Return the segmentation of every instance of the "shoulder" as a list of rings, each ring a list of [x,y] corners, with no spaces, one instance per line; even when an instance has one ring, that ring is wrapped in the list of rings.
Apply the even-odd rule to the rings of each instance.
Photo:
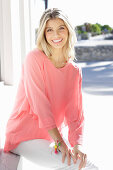
[[[82,70],[81,66],[77,63],[73,61],[71,63],[74,71],[80,75],[81,73],[82,75]]]
[[[41,66],[43,63],[44,57],[45,59],[45,54],[40,50],[39,50],[36,48],[31,51],[29,52],[28,53],[25,58],[24,63],[25,64],[26,63],[30,63],[32,65],[33,64],[37,64]]]

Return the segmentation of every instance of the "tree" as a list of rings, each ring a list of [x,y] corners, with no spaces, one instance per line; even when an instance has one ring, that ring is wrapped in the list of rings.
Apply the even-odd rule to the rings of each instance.
[[[86,32],[91,32],[91,30],[92,24],[88,23],[84,23],[84,24],[86,28]]]
[[[99,24],[92,24],[91,30],[92,34],[92,35],[96,35],[101,34],[101,28],[97,25]]]
[[[109,33],[113,30],[109,25],[103,25],[102,27],[102,31]]]

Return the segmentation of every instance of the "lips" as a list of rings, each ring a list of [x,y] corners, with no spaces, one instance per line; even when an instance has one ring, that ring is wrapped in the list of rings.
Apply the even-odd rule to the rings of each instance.
[[[51,41],[54,43],[59,43],[64,39],[56,39]]]

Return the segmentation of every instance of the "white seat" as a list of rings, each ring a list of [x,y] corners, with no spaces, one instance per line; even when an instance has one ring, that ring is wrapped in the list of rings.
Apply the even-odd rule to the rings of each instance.
[[[79,169],[75,169],[75,165],[68,166],[64,168],[65,167],[61,168],[60,167],[55,169],[54,167],[54,169],[48,168],[45,169],[45,167],[42,167],[37,164],[36,164],[33,162],[29,160],[22,156],[21,155],[17,170],[77,170]],[[89,161],[88,161],[85,168],[82,169],[84,170],[100,170],[98,168]]]
[[[50,142],[46,140],[42,139],[35,139],[33,140],[25,141],[19,144],[17,148],[11,151],[14,153],[21,155],[17,170],[39,170],[37,169],[44,170],[78,170],[79,164],[80,164],[80,160],[78,159],[76,163],[77,164],[74,164],[72,158],[71,160],[71,164],[69,167],[67,164],[67,156],[64,163],[62,163],[62,155],[60,151],[58,154],[56,154],[54,153],[54,149]],[[87,161],[86,168],[85,166],[84,170],[98,170],[98,168],[89,161]]]
[[[24,157],[22,156],[20,156],[20,160],[18,165],[17,170],[45,170],[45,168],[40,166],[39,165],[34,163],[35,162],[30,161]],[[46,168],[46,170],[51,170],[47,168]]]

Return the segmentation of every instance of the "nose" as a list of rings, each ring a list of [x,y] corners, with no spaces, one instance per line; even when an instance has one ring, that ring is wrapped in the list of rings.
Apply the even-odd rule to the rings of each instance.
[[[55,30],[53,34],[56,38],[59,34],[57,30]]]

